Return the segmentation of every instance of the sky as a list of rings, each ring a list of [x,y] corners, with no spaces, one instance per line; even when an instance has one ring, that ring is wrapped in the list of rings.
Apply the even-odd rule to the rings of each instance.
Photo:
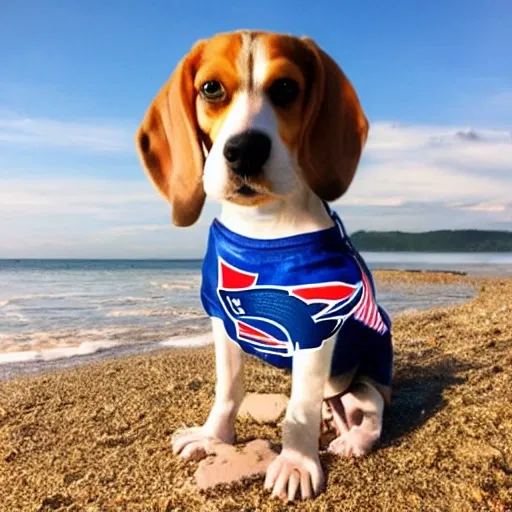
[[[370,124],[370,135],[351,189],[335,205],[348,229],[422,231],[438,229],[512,229],[512,1],[506,0],[448,0],[376,2],[372,0],[260,0],[256,1],[96,0],[18,0],[14,2],[0,0],[0,231],[0,258],[177,258],[202,257],[208,228],[220,207],[208,201],[198,223],[192,228],[171,227],[169,207],[150,185],[137,158],[133,141],[135,132],[151,100],[195,41],[222,32],[246,27],[312,36],[339,64],[355,86]]]

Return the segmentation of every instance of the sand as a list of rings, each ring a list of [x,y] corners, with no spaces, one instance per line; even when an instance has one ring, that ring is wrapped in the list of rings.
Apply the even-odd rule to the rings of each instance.
[[[82,511],[169,511],[174,510],[191,511],[342,510],[347,511],[482,510],[501,511],[512,510],[512,279],[477,279],[446,274],[390,272],[376,272],[377,282],[417,286],[443,282],[471,283],[478,289],[478,296],[466,304],[397,316],[394,325],[396,360],[392,407],[386,412],[383,438],[375,452],[360,460],[339,459],[323,452],[320,457],[328,478],[327,491],[314,501],[288,506],[269,498],[258,478],[204,492],[195,489],[192,476],[198,463],[184,463],[172,455],[169,440],[176,427],[204,422],[214,395],[214,359],[212,347],[172,350],[101,362],[68,370],[0,383],[0,510],[9,512],[59,510]],[[289,392],[290,377],[251,358],[245,371],[248,392]],[[247,442],[259,437],[280,443],[279,425],[262,425],[246,418],[237,421],[238,442]]]

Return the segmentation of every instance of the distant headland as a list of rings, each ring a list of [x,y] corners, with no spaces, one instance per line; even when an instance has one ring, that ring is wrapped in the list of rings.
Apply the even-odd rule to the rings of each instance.
[[[512,252],[512,231],[462,230],[439,230],[434,231],[415,233],[396,231],[357,231],[350,235],[353,243],[358,250],[382,252],[395,251],[422,252]]]

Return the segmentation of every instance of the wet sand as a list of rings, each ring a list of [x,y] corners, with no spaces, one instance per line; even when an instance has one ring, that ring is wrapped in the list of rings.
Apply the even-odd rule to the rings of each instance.
[[[431,283],[458,283],[475,285],[479,294],[466,304],[401,315],[394,320],[395,370],[392,407],[386,412],[383,438],[375,452],[357,461],[320,454],[328,478],[327,491],[314,501],[289,507],[270,499],[262,487],[262,478],[205,492],[194,490],[192,476],[198,463],[184,463],[170,454],[170,438],[176,427],[204,422],[213,399],[214,381],[213,347],[164,351],[99,362],[67,370],[0,383],[0,510],[9,512],[59,510],[85,511],[124,510],[166,511],[175,510],[191,511],[342,510],[374,511],[451,510],[480,510],[501,511],[512,510],[512,279],[489,278],[479,279],[448,274],[384,271],[375,272],[377,283],[398,286],[427,286]],[[246,370],[246,387],[249,392],[289,392],[289,376],[250,358]],[[246,442],[259,436],[280,443],[280,425],[259,425],[246,419],[237,421],[238,442]]]

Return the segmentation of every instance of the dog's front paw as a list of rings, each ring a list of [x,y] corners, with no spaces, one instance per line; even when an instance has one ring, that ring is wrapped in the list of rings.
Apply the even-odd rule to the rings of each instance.
[[[299,497],[306,499],[314,497],[322,491],[324,487],[324,478],[318,455],[310,456],[291,449],[284,449],[281,453],[271,464],[266,473],[265,484],[265,488],[272,491],[272,496],[281,498],[293,502],[300,488],[300,493]]]
[[[229,440],[226,441],[212,435],[203,427],[191,427],[177,430],[172,437],[172,445],[173,453],[187,460],[200,460],[211,454],[215,453],[216,446],[225,442],[229,442]]]
[[[360,457],[366,455],[371,449],[380,436],[379,432],[363,428],[362,426],[353,426],[351,429],[345,432],[331,442],[328,448],[328,452],[338,455],[342,455],[350,457]]]

